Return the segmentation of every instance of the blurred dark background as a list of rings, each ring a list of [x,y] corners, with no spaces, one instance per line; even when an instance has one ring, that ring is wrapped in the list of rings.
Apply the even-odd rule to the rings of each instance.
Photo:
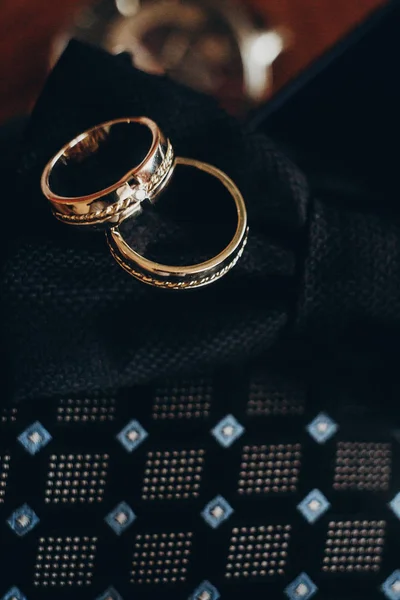
[[[136,65],[149,71],[169,73],[174,78],[217,97],[231,113],[245,115],[247,110],[264,101],[366,17],[374,9],[383,4],[383,0],[260,0],[170,0],[101,0],[97,2],[82,0],[64,0],[58,3],[47,0],[0,0],[1,15],[0,56],[0,121],[29,112],[52,65],[72,34],[115,52],[127,50],[133,54]]]

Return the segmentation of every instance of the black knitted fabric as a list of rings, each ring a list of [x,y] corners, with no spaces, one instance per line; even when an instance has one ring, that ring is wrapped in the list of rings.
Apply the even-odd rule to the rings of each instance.
[[[73,42],[62,56],[17,144],[15,132],[4,140],[1,258],[1,316],[4,405],[0,413],[0,598],[23,600],[218,600],[298,598],[332,600],[399,598],[400,502],[389,505],[400,489],[397,352],[400,311],[399,207],[383,212],[379,198],[368,197],[368,209],[359,201],[365,190],[347,174],[326,170],[321,180],[311,168],[305,175],[277,145],[261,133],[252,133],[218,108],[215,102],[161,77],[150,76],[132,68],[128,60]],[[176,154],[204,160],[226,171],[239,185],[247,204],[250,233],[244,255],[232,271],[215,285],[185,293],[157,290],[132,279],[112,260],[102,232],[87,232],[57,222],[40,190],[40,175],[47,161],[66,141],[91,126],[111,118],[144,115],[154,119],[172,141]],[[124,225],[126,234],[141,252],[165,260],[198,260],[214,252],[232,227],[232,210],[214,182],[177,168],[172,190],[135,222]],[[216,498],[226,517],[228,503],[234,512],[214,529],[208,504]],[[311,492],[317,514],[315,523],[298,506]],[[121,531],[115,517],[125,519],[131,509],[137,518]],[[224,446],[223,424],[236,434],[231,447]],[[28,525],[33,510],[39,519],[32,531]]]
[[[381,216],[348,210],[329,202],[310,200],[306,178],[272,142],[259,134],[246,134],[241,126],[217,108],[214,102],[162,78],[135,71],[124,57],[115,58],[75,43],[68,48],[49,80],[26,131],[16,184],[10,193],[14,201],[4,204],[5,222],[11,222],[18,213],[18,227],[7,227],[4,233],[5,257],[2,270],[3,302],[7,318],[3,326],[12,394],[17,400],[74,391],[108,389],[151,381],[157,377],[213,368],[262,354],[286,333],[287,320],[297,323],[308,344],[308,337],[332,335],[336,340],[357,322],[365,329],[381,322],[396,325],[399,299],[397,215]],[[251,233],[244,256],[232,273],[216,285],[192,294],[179,295],[144,287],[117,268],[106,249],[103,235],[78,231],[55,222],[39,189],[39,180],[44,164],[60,146],[79,132],[99,122],[115,117],[144,114],[154,119],[172,140],[177,155],[190,156],[215,164],[234,178],[246,198]],[[198,225],[196,235],[218,244],[225,215],[219,209],[219,196],[210,183],[200,180],[200,186],[182,175],[178,196],[184,199],[186,216],[180,222],[178,209],[172,219],[162,204],[136,223],[132,238],[140,251],[167,258],[181,236],[185,242],[185,230],[191,216]]]
[[[216,107],[214,102],[164,79],[133,70],[126,60],[109,56],[93,49],[71,44],[52,75],[28,125],[18,177],[23,205],[10,204],[6,220],[18,211],[18,228],[7,229],[7,255],[3,268],[3,298],[7,319],[4,326],[14,392],[17,399],[82,390],[113,388],[149,381],[157,377],[241,361],[269,348],[283,331],[290,304],[294,305],[295,246],[303,240],[308,198],[307,184],[303,176],[270,141],[260,136],[246,136],[238,124]],[[120,270],[107,251],[103,235],[73,230],[55,221],[39,189],[40,174],[46,162],[59,147],[82,130],[107,119],[131,115],[146,115],[154,119],[172,140],[176,154],[205,160],[223,169],[234,178],[246,198],[251,234],[245,254],[232,275],[208,289],[182,295],[159,291],[143,286]],[[155,210],[138,223],[135,235],[140,250],[150,255],[155,246],[162,257],[183,226]],[[190,182],[182,190],[195,222],[199,212],[205,237],[218,243],[218,195],[210,199],[209,184],[195,186]],[[207,197],[210,206],[203,217],[201,210]]]

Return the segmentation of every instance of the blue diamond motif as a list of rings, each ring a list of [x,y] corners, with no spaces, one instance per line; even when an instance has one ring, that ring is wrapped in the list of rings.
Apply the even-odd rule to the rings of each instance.
[[[395,570],[385,581],[382,585],[381,589],[384,595],[390,600],[400,600],[400,570]]]
[[[400,493],[398,493],[392,500],[389,504],[390,507],[396,516],[400,519]]]
[[[114,531],[118,535],[120,535],[129,528],[136,519],[136,515],[135,514],[130,507],[126,502],[121,502],[104,518],[107,523]]]
[[[148,436],[147,432],[141,425],[138,421],[132,420],[117,436],[117,438],[127,451],[130,452],[134,451]]]
[[[29,426],[18,438],[18,440],[25,449],[32,455],[34,455],[47,445],[51,441],[52,437],[39,421],[37,421]]]
[[[27,599],[17,587],[12,587],[5,595],[1,600],[27,600]]]
[[[226,448],[231,446],[245,431],[244,427],[239,423],[233,415],[227,415],[213,428],[211,432],[214,437],[220,445]]]
[[[327,415],[328,414],[321,412],[306,428],[308,432],[313,438],[316,441],[320,444],[324,444],[328,440],[337,432],[338,428],[337,423]]]
[[[218,528],[219,526],[231,516],[234,511],[227,501],[220,495],[218,496],[208,503],[204,509],[201,514],[205,521],[214,529]]]
[[[112,587],[109,587],[103,594],[99,596],[96,600],[123,600],[121,595]]]
[[[24,504],[11,515],[7,521],[7,522],[10,527],[18,536],[22,537],[30,531],[39,523],[39,519],[33,510],[26,504]]]
[[[286,587],[285,593],[290,600],[308,600],[314,596],[318,589],[317,587],[309,577],[306,573],[301,573],[293,582]]]
[[[330,507],[330,503],[322,493],[317,489],[313,489],[315,490],[311,491],[297,507],[297,508],[303,515],[309,523],[313,523],[319,519]]]
[[[189,600],[217,600],[221,597],[218,591],[209,581],[203,581],[200,585],[195,591],[189,598]]]

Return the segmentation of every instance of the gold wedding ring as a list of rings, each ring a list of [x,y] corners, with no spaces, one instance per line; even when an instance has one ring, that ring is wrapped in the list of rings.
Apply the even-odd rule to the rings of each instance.
[[[233,237],[227,246],[216,256],[204,262],[188,266],[178,266],[164,265],[147,259],[133,250],[124,239],[118,226],[112,228],[107,234],[107,239],[111,252],[118,264],[130,274],[144,283],[163,288],[174,289],[183,289],[203,287],[216,281],[222,277],[235,266],[242,254],[247,241],[247,218],[244,200],[239,190],[232,180],[223,172],[212,165],[193,159],[178,157],[174,160],[176,166],[181,165],[196,168],[218,179],[225,187],[232,196],[236,206],[237,220],[237,226]]]
[[[153,121],[145,117],[112,120],[94,127],[76,137],[62,148],[50,161],[43,171],[41,183],[43,193],[49,201],[56,218],[71,225],[92,226],[107,229],[106,235],[111,254],[119,265],[132,276],[144,283],[161,288],[180,290],[202,287],[217,281],[233,268],[243,253],[248,233],[246,207],[243,197],[236,185],[224,172],[209,164],[190,158],[175,157],[171,144]],[[214,257],[201,263],[185,266],[166,265],[148,259],[136,252],[123,237],[119,225],[125,220],[138,217],[143,210],[144,199],[154,203],[167,187],[176,167],[187,167],[202,171],[218,180],[227,190],[235,202],[237,223],[233,237],[225,248]]]
[[[81,226],[114,226],[130,216],[140,214],[142,208],[141,204],[146,199],[153,201],[166,184],[173,171],[174,156],[172,147],[155,122],[146,117],[117,119],[97,125],[76,137],[62,148],[49,162],[44,169],[41,181],[42,191],[51,204],[55,216],[65,223]],[[110,163],[117,161],[116,156],[119,162],[110,169]],[[84,187],[84,193],[75,193]],[[102,177],[102,183],[97,182]]]

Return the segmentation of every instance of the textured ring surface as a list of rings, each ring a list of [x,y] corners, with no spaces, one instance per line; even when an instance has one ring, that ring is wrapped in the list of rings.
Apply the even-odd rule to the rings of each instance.
[[[111,120],[96,126],[79,135],[63,147],[49,162],[44,169],[41,181],[42,191],[51,204],[54,215],[60,220],[71,225],[105,227],[114,226],[130,216],[140,214],[142,202],[147,199],[153,202],[169,180],[174,168],[174,153],[170,142],[152,120],[144,117]],[[104,151],[111,139],[115,146],[116,130],[120,138],[125,134],[132,133],[130,129],[137,127],[146,129],[140,133],[149,134],[148,147],[138,147],[136,155],[141,155],[138,164],[129,165],[125,171],[103,188],[77,195],[63,192],[64,185],[57,184],[60,189],[55,191],[56,175],[67,181],[74,169],[85,168],[85,161],[93,160]],[[118,164],[118,157],[114,159],[114,151],[110,158]],[[122,155],[125,149],[121,148]],[[132,143],[127,150],[132,148]]]
[[[227,189],[235,202],[237,217],[237,225],[235,233],[228,245],[216,256],[204,262],[189,266],[182,266],[164,265],[145,258],[130,247],[123,237],[118,226],[111,228],[107,233],[107,239],[111,253],[114,258],[121,267],[131,275],[144,283],[160,288],[179,290],[196,288],[208,285],[223,277],[235,266],[242,254],[247,241],[248,232],[246,207],[242,196],[236,185],[225,173],[213,166],[193,159],[177,157],[174,164],[192,167],[199,169],[218,179]]]

